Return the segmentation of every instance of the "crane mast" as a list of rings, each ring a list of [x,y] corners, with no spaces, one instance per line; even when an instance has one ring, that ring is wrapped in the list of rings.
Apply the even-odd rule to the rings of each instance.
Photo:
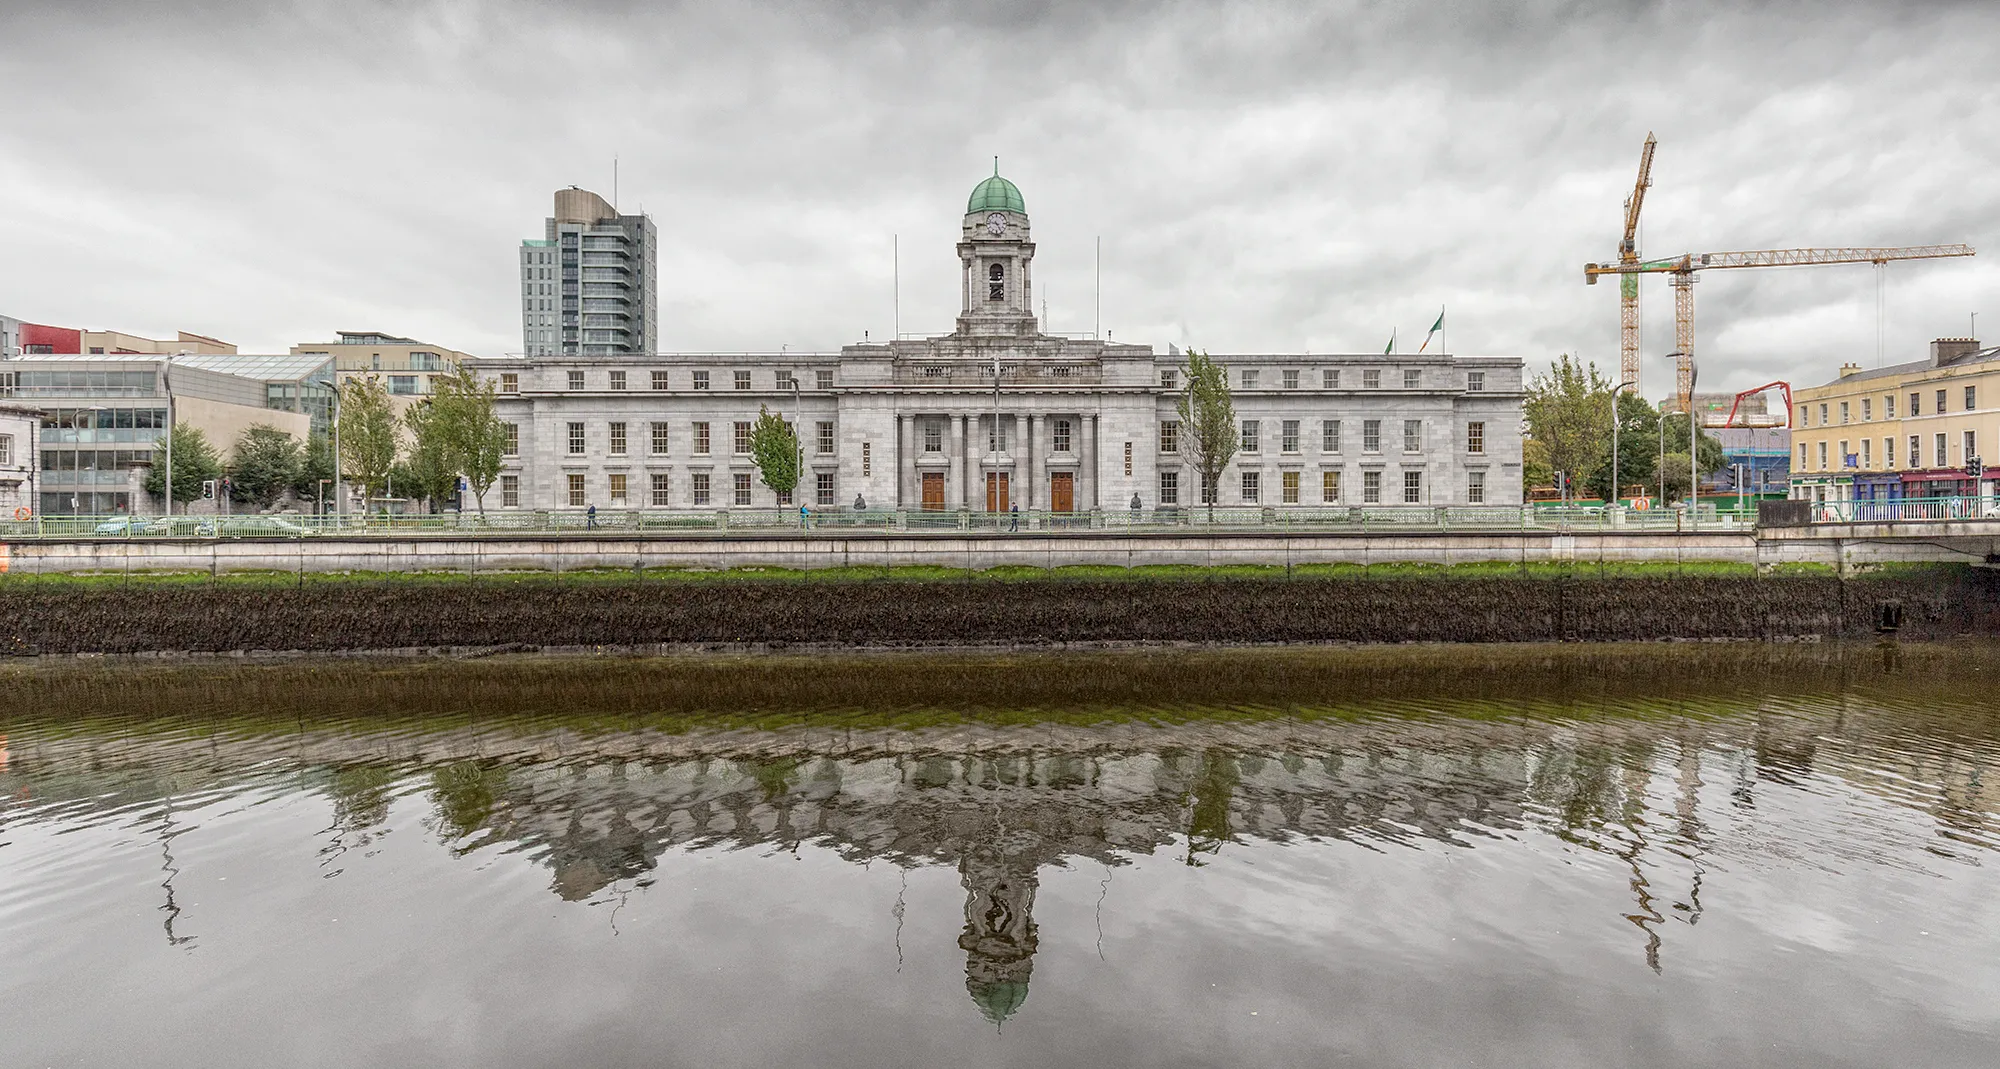
[[[1620,381],[1633,383],[1633,390],[1638,390],[1642,369],[1640,355],[1639,278],[1638,274],[1628,274],[1620,278],[1620,312],[1621,316]],[[1624,230],[1619,249],[1619,263],[1626,265],[1638,264],[1637,229],[1646,189],[1650,186],[1650,170],[1656,146],[1656,139],[1650,131],[1643,147],[1636,183],[1632,193],[1625,202]]]

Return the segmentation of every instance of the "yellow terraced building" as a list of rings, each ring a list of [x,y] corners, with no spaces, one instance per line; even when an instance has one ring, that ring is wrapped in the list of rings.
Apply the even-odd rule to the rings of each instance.
[[[1992,498],[2000,466],[2000,347],[1981,348],[1974,338],[1944,338],[1932,342],[1929,358],[1872,370],[1848,363],[1834,381],[1797,392],[1793,398],[1793,454],[1789,497],[1821,501],[1873,500],[1976,495]],[[1976,479],[1970,469],[1975,464],[1991,465]]]

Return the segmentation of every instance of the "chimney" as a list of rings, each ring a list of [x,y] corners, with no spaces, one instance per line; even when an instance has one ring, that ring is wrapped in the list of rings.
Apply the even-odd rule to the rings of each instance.
[[[1843,379],[1861,371],[1861,365],[1854,363],[1846,363],[1841,366],[1839,370],[1839,377]]]
[[[1944,366],[1978,351],[1979,345],[1978,340],[1971,338],[1938,338],[1931,343],[1931,366],[1936,367]]]

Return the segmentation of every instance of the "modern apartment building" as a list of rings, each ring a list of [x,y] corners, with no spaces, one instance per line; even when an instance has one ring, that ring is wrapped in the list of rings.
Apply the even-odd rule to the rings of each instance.
[[[1995,479],[1985,473],[1975,478],[1969,470],[1974,462],[2000,464],[2000,347],[1982,348],[1974,338],[1943,338],[1932,341],[1929,358],[1872,370],[1844,364],[1836,380],[1795,393],[1791,497],[1826,501],[1993,495]]]
[[[0,358],[18,355],[108,355],[137,353],[160,354],[234,354],[237,350],[235,345],[207,336],[180,331],[174,339],[153,339],[116,331],[96,331],[29,323],[0,315]]]
[[[45,515],[145,512],[155,505],[141,491],[145,468],[153,462],[155,445],[167,426],[170,392],[174,419],[200,430],[226,458],[240,434],[255,423],[274,426],[301,438],[326,429],[331,412],[332,361],[324,356],[205,354],[168,357],[154,354],[29,354],[0,362],[0,402],[29,403],[42,412],[36,441],[15,443],[36,460],[36,508]]]
[[[1143,345],[1043,333],[1034,314],[1030,224],[1019,189],[996,174],[973,191],[959,233],[962,305],[954,333],[810,353],[539,353],[523,358],[473,360],[470,366],[498,381],[499,416],[513,427],[498,490],[499,507],[530,509],[848,506],[858,497],[874,509],[1067,512],[1194,507],[1203,501],[1175,412],[1184,358]],[[1522,359],[1506,356],[1217,354],[1231,379],[1240,448],[1213,491],[1225,506],[1512,505],[1521,503]],[[799,498],[781,498],[759,482],[749,439],[761,405],[792,420],[807,454]]]
[[[372,377],[381,381],[397,411],[433,393],[435,376],[452,370],[460,361],[471,358],[469,354],[413,339],[375,332],[337,331],[336,341],[296,344],[289,349],[292,355],[329,357],[333,359],[338,381],[344,384],[355,379]]]
[[[524,240],[520,250],[523,352],[530,356],[652,353],[657,348],[656,297],[656,229],[650,216],[623,215],[596,193],[573,187],[555,192],[553,214],[546,219],[543,238]]]

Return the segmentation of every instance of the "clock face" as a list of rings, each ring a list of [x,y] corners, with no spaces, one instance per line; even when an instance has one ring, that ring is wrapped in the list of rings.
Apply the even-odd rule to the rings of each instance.
[[[1001,212],[993,212],[987,217],[986,228],[991,235],[999,236],[1005,232],[1007,217]]]

